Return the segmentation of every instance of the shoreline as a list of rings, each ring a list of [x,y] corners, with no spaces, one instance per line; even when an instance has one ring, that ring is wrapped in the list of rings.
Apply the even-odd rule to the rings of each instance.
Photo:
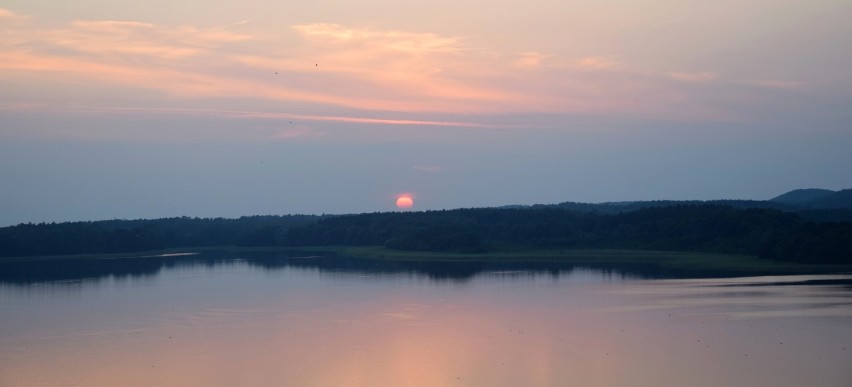
[[[698,252],[660,251],[614,249],[527,249],[506,250],[481,253],[459,253],[391,250],[380,246],[329,246],[273,247],[204,246],[200,247],[172,248],[148,251],[117,253],[12,257],[0,257],[0,264],[9,263],[67,261],[167,258],[181,259],[190,256],[202,256],[206,252],[255,253],[292,253],[299,252],[382,261],[452,263],[504,263],[569,264],[617,269],[625,266],[646,265],[669,271],[704,272],[716,274],[765,275],[827,274],[852,273],[852,265],[807,264],[760,259],[754,256]]]
[[[624,265],[653,265],[665,270],[696,272],[731,273],[761,275],[776,275],[852,273],[852,265],[830,265],[804,264],[760,259],[755,256],[699,252],[659,251],[611,249],[578,249],[503,251],[473,254],[416,252],[390,250],[383,247],[347,247],[335,248],[337,254],[361,258],[394,261],[470,262],[543,263],[555,263],[617,268]]]

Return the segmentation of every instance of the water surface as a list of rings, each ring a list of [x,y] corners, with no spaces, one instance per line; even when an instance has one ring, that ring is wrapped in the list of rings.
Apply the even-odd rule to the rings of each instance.
[[[568,386],[852,386],[852,276],[798,276],[713,279],[659,279],[660,273],[640,267],[617,271],[554,265],[389,263],[332,257],[287,257],[272,254],[208,253],[196,255],[0,264],[0,386],[235,386]]]

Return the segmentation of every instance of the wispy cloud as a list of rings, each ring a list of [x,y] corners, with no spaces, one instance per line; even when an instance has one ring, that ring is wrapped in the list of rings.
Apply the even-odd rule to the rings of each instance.
[[[576,67],[583,69],[591,69],[595,70],[610,69],[617,67],[620,63],[614,58],[603,57],[597,56],[592,56],[590,57],[586,57],[576,61]]]
[[[251,40],[253,36],[243,33],[234,32],[222,27],[212,28],[198,28],[191,26],[167,27],[143,22],[106,20],[96,21],[78,21],[73,21],[68,28],[46,33],[44,37],[47,43],[78,51],[99,54],[123,53],[147,55],[171,60],[180,57],[208,54],[214,49],[228,43]]]
[[[371,90],[384,94],[397,104],[406,103],[415,110],[454,111],[477,112],[486,107],[489,102],[500,101],[510,101],[516,99],[512,91],[498,89],[485,82],[476,82],[469,76],[479,69],[487,68],[475,54],[474,50],[465,47],[461,38],[444,36],[437,34],[361,28],[350,28],[335,24],[316,23],[292,26],[295,30],[311,43],[309,50],[317,59],[319,71],[329,71],[344,74],[361,80]]]
[[[23,21],[28,19],[28,17],[17,14],[7,9],[1,8],[0,9],[0,20],[15,21]]]
[[[239,119],[264,119],[286,121],[286,123],[300,125],[299,121],[332,122],[379,125],[404,126],[422,126],[468,128],[502,128],[503,126],[493,124],[474,122],[434,120],[417,120],[390,118],[378,118],[374,117],[322,115],[243,110],[183,108],[149,107],[110,107],[100,106],[96,107],[60,106],[44,104],[0,103],[0,110],[13,111],[39,111],[68,112],[98,114],[157,114],[216,117]]]
[[[535,68],[541,66],[543,61],[549,56],[538,52],[531,51],[533,52],[525,52],[517,54],[518,58],[512,63],[516,66],[524,68]]]
[[[320,23],[295,25],[291,27],[307,38],[323,40],[334,43],[355,44],[362,44],[367,45],[371,48],[377,48],[390,51],[397,51],[409,53],[455,52],[461,50],[461,39],[456,37],[447,37],[432,33],[416,33],[394,30],[381,30],[361,28],[350,28],[336,24]]]
[[[619,54],[559,55],[535,49],[503,52],[498,48],[471,47],[464,37],[435,33],[324,23],[295,24],[275,33],[255,29],[250,19],[217,26],[167,25],[131,20],[74,20],[56,28],[32,19],[26,23],[10,23],[0,47],[0,79],[30,79],[29,90],[49,90],[56,82],[85,88],[95,84],[103,93],[154,94],[182,107],[204,102],[219,107],[223,99],[307,105],[326,111],[337,109],[362,112],[354,115],[310,114],[308,119],[370,124],[482,127],[475,123],[435,119],[404,119],[405,114],[428,117],[450,114],[552,113],[557,114],[613,114],[704,119],[719,114],[698,114],[702,109],[696,84],[732,85],[715,71],[689,72],[639,68]],[[803,83],[763,79],[739,83],[768,88],[789,89],[804,87]],[[0,19],[20,18],[15,13],[0,8]],[[37,97],[20,103],[41,102]],[[696,109],[682,109],[685,104]]]

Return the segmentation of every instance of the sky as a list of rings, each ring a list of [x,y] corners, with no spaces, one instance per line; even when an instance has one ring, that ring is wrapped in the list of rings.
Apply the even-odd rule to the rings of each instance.
[[[845,0],[699,0],[390,1],[386,0],[289,2],[277,0],[204,1],[0,0],[0,227],[17,223],[186,216],[208,217],[300,213],[349,213],[393,211],[398,195],[412,194],[415,210],[545,203],[672,199],[767,199],[796,188],[852,189],[852,22],[852,2]]]

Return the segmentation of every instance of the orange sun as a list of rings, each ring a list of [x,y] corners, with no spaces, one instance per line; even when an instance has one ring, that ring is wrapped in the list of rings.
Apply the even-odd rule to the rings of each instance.
[[[408,195],[401,195],[396,201],[396,206],[401,209],[407,209],[412,207],[414,203],[412,197]]]

